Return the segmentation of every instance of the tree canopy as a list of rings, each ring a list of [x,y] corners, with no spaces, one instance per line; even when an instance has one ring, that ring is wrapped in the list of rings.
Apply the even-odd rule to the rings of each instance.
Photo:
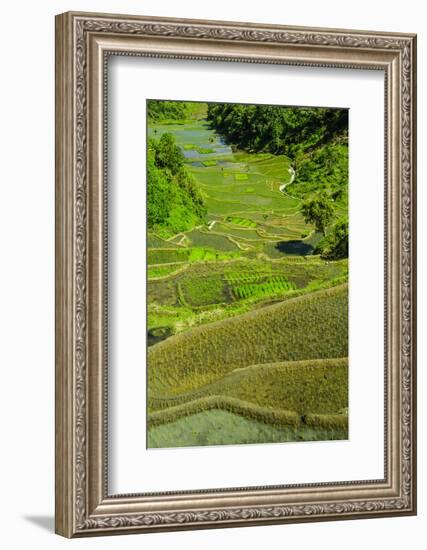
[[[301,211],[306,223],[312,223],[315,227],[316,231],[320,232],[326,235],[326,229],[332,220],[334,215],[334,209],[330,201],[326,195],[320,193],[310,197],[302,204]]]
[[[279,106],[219,103],[209,103],[207,115],[208,120],[214,128],[224,135],[228,141],[243,149],[254,151],[264,151],[277,154],[285,154],[293,158],[301,151],[305,152],[329,141],[334,137],[347,135],[348,121],[348,111],[344,109],[287,107]]]
[[[206,103],[198,102],[179,101],[155,100],[151,99],[147,101],[147,111],[148,119],[151,123],[155,122],[172,121],[181,121],[186,119],[197,118],[205,116],[207,107]]]
[[[172,135],[165,132],[158,142],[150,138],[148,145],[147,158],[147,203],[148,225],[150,229],[156,228],[157,233],[167,235],[190,229],[204,220],[206,213],[206,208],[202,197],[195,181],[186,170],[184,164],[184,158]]]
[[[325,259],[339,259],[348,257],[349,247],[349,226],[347,218],[340,218],[333,226],[331,230],[318,244],[315,250],[315,253],[319,254]]]
[[[187,117],[188,111],[186,103],[181,101],[147,100],[147,107],[148,119],[151,121],[157,121],[167,119],[183,119]]]

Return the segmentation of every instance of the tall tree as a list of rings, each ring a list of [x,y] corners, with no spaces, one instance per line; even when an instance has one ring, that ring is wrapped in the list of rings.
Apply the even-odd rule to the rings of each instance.
[[[164,134],[159,141],[149,139],[147,150],[147,193],[148,227],[163,235],[169,235],[190,229],[205,219],[206,208],[196,182],[187,171],[184,165],[184,158],[174,139],[171,134]]]
[[[317,231],[326,235],[326,229],[332,220],[334,215],[334,209],[329,198],[323,194],[318,194],[311,197],[302,204],[301,211],[306,223],[313,223]]]
[[[348,257],[349,247],[349,226],[347,218],[342,218],[336,222],[326,237],[323,238],[317,245],[315,252],[321,255],[325,259],[339,259]]]
[[[165,168],[170,170],[172,174],[177,174],[183,166],[184,162],[184,157],[180,149],[176,144],[173,135],[169,133],[164,133],[161,138],[156,148],[155,157],[156,165],[160,168]]]

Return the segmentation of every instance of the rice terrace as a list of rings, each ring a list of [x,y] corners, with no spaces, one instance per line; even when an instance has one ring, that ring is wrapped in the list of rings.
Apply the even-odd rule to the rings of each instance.
[[[147,203],[148,235],[147,240],[148,422],[147,447],[152,448],[348,439],[348,111],[344,109],[154,100],[147,100]]]

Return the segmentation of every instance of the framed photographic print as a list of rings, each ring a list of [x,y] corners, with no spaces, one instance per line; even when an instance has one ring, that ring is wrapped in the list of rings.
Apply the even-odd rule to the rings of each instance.
[[[415,192],[416,36],[409,34],[307,28],[68,12],[56,19],[56,532],[67,537],[416,514],[415,336],[416,273]]]

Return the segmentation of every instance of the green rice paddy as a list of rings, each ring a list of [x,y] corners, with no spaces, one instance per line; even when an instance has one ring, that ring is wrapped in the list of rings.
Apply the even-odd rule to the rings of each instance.
[[[292,426],[278,427],[255,420],[224,410],[214,409],[181,418],[173,422],[153,427],[148,433],[148,447],[155,448],[224,445],[253,444],[262,443],[281,443],[298,441],[331,440],[347,439],[347,428],[326,428],[317,429],[306,425],[294,427]]]
[[[172,133],[186,159],[186,168],[197,183],[208,210],[205,222],[194,229],[165,238],[152,232],[148,234],[148,377],[148,447],[164,447],[345,439],[348,435],[348,361],[348,260],[325,261],[312,253],[321,236],[305,223],[300,211],[301,200],[280,190],[291,181],[290,160],[282,155],[234,151],[200,117],[193,120],[175,121],[149,126],[148,134],[158,140],[164,132]]]

